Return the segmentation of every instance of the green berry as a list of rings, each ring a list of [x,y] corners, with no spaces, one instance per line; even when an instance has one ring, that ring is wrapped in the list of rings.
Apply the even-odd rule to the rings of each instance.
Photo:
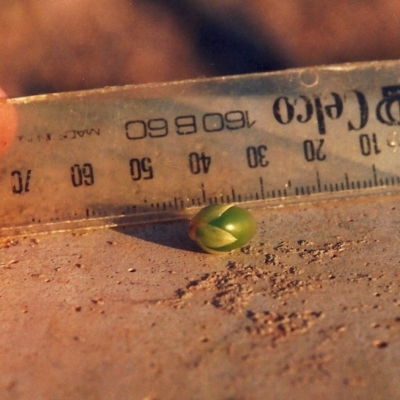
[[[248,211],[233,205],[214,205],[203,208],[190,222],[189,236],[204,250],[210,253],[217,254],[228,252],[246,244],[252,239],[256,232],[256,221],[252,214]]]

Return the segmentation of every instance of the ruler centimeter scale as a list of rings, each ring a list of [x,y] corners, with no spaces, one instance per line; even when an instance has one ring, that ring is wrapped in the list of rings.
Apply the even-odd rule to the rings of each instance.
[[[383,61],[289,70],[280,72],[216,78],[157,84],[117,87],[85,91],[18,98],[0,101],[0,235],[4,236],[98,226],[107,226],[182,218],[194,212],[194,208],[218,203],[242,203],[246,206],[272,206],[326,199],[400,192],[400,61]]]

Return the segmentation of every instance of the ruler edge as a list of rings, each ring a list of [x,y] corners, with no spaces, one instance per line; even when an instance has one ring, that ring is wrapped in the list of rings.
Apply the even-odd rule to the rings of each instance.
[[[313,71],[317,72],[324,71],[335,71],[339,73],[345,73],[357,69],[375,69],[385,67],[389,68],[398,65],[400,69],[400,59],[396,60],[379,60],[371,61],[351,62],[332,64],[328,64],[291,68],[276,71],[229,75],[201,78],[195,78],[183,80],[162,82],[108,86],[83,90],[77,90],[62,92],[58,92],[19,97],[9,98],[4,100],[0,100],[0,104],[3,102],[13,105],[24,104],[39,101],[58,100],[61,96],[64,98],[82,98],[98,94],[123,92],[127,92],[133,90],[140,90],[160,88],[178,86],[190,84],[202,84],[217,82],[233,82],[242,78],[254,79],[258,78],[291,75],[299,75],[304,72]]]
[[[179,213],[166,215],[165,213],[149,212],[133,215],[91,218],[71,221],[51,222],[41,224],[25,225],[17,227],[7,228],[0,228],[0,241],[22,237],[29,237],[60,233],[65,233],[69,232],[73,234],[103,229],[110,229],[114,228],[121,229],[161,223],[168,223],[182,221],[188,221],[205,206],[196,206],[184,209]],[[396,190],[388,191],[388,186],[376,187],[367,193],[363,193],[356,189],[352,190],[327,193],[320,193],[284,198],[280,198],[265,200],[257,200],[239,203],[230,203],[257,213],[261,212],[266,213],[270,210],[281,210],[298,207],[313,206],[346,202],[358,200],[359,201],[377,201],[391,197],[400,196],[400,188]],[[143,215],[146,215],[146,220],[143,220]]]

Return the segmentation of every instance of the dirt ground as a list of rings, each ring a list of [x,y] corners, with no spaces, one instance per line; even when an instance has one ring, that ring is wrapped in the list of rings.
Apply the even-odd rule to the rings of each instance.
[[[399,196],[393,196],[295,206],[279,209],[257,210],[255,214],[259,223],[259,232],[250,244],[235,252],[220,257],[201,253],[187,236],[187,222],[166,223],[123,229],[48,235],[3,241],[0,253],[0,278],[2,285],[0,300],[0,399],[136,399],[140,400],[185,399],[251,400],[256,399],[400,399],[400,315],[399,272],[400,252],[397,245],[399,230]]]

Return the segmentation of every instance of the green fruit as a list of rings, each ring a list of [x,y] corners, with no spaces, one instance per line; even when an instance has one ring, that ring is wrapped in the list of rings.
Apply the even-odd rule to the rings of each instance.
[[[252,239],[256,232],[256,221],[252,214],[246,210],[233,205],[214,205],[203,208],[190,222],[189,236],[204,250],[210,253],[217,254],[228,252],[246,244]]]

